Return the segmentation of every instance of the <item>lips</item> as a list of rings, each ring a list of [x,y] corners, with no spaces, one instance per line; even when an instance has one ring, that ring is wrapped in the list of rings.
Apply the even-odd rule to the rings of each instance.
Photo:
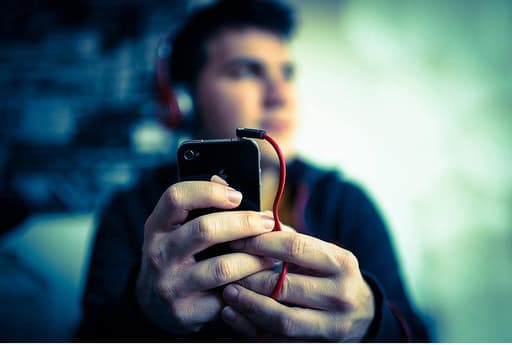
[[[288,131],[289,130],[291,125],[289,121],[282,119],[270,119],[268,120],[263,120],[261,123],[262,128],[267,131],[271,133],[278,134],[282,134]]]

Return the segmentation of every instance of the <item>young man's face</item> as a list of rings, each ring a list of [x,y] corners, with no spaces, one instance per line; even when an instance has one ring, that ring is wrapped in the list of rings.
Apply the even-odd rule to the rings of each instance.
[[[292,81],[293,77],[293,68],[287,43],[272,33],[254,28],[238,30],[232,29],[223,31],[211,39],[207,46],[207,61],[198,79],[196,93],[196,102],[201,119],[203,135],[210,138],[225,138],[234,137],[236,127],[243,127],[264,129],[277,140],[286,156],[293,155],[293,136],[296,125],[296,99]],[[263,158],[270,157],[275,154],[268,145],[261,145]]]

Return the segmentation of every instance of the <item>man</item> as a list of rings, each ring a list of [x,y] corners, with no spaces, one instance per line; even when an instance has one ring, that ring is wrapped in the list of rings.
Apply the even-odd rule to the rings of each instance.
[[[291,11],[282,4],[260,0],[245,1],[221,1],[193,14],[174,39],[171,67],[173,82],[183,83],[190,89],[195,105],[194,134],[204,138],[233,138],[237,126],[266,129],[280,144],[289,162],[289,171],[283,204],[281,209],[285,232],[271,232],[275,222],[270,212],[228,211],[240,203],[243,196],[215,175],[211,181],[176,182],[176,166],[163,167],[145,179],[132,190],[118,195],[104,212],[97,233],[84,300],[84,319],[79,332],[79,339],[92,340],[240,341],[260,339],[275,340],[384,341],[429,340],[425,328],[413,312],[405,294],[386,228],[372,203],[358,187],[341,179],[336,173],[319,170],[296,158],[292,143],[296,121],[296,101],[293,86],[293,67],[288,44],[294,26]],[[270,209],[278,179],[275,154],[270,147],[262,144],[263,172],[263,209]],[[220,242],[231,242],[232,253],[200,261],[195,261],[194,254]],[[274,269],[282,260],[293,266],[276,301],[269,297],[279,275]],[[191,209],[214,207],[226,210],[185,221]]]

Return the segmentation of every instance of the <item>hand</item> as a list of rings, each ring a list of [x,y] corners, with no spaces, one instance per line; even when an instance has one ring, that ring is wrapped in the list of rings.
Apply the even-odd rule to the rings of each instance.
[[[271,260],[244,253],[232,253],[197,262],[193,259],[195,254],[217,243],[226,242],[271,231],[274,226],[273,218],[265,213],[242,211],[218,212],[198,217],[183,224],[191,210],[200,208],[213,207],[224,209],[234,208],[240,204],[243,195],[216,179],[216,182],[200,181],[176,183],[166,190],[145,223],[142,261],[136,287],[136,295],[139,306],[148,319],[161,328],[173,333],[186,333],[199,330],[202,324],[215,318],[222,309],[223,304],[220,294],[208,290],[237,280],[259,271],[270,268],[275,265]]]
[[[233,248],[251,254],[276,258],[299,266],[299,272],[287,274],[283,287],[276,301],[269,297],[275,287],[279,274],[271,271],[263,271],[250,276],[235,284],[230,284],[224,289],[223,296],[227,306],[223,309],[222,317],[232,328],[247,335],[258,336],[262,335],[279,338],[320,339],[335,341],[357,341],[362,339],[367,332],[375,313],[373,295],[370,289],[362,277],[357,260],[353,254],[335,245],[306,235],[293,232],[273,232],[231,243]]]

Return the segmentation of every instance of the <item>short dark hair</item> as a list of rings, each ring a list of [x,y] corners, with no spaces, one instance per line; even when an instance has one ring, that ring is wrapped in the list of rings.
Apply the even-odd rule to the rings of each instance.
[[[172,44],[170,68],[170,79],[173,84],[183,84],[189,87],[193,86],[201,70],[206,62],[207,57],[206,46],[210,39],[225,29],[242,29],[252,27],[269,31],[286,40],[292,37],[295,27],[295,14],[291,7],[281,1],[263,0],[220,0],[209,6],[202,7],[190,14],[175,35]]]

